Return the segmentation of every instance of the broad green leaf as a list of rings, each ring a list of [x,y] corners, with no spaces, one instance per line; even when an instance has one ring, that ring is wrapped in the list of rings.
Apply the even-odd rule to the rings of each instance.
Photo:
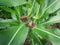
[[[52,13],[60,8],[60,0],[55,0],[50,6],[48,9],[48,12],[51,13]]]
[[[36,27],[35,29],[38,30],[38,31],[36,31],[37,32],[39,36],[43,36],[45,35],[41,35],[41,31],[42,33],[46,34],[46,38],[44,38],[52,42],[53,45],[59,45],[60,43],[60,34],[59,36],[60,30],[55,30],[57,29],[49,31],[45,29],[46,30],[39,28]],[[38,33],[39,30],[40,33],[40,34]],[[50,29],[49,28],[49,30],[50,30]],[[56,43],[56,41],[57,41],[57,42]]]
[[[24,24],[23,25],[14,27],[8,28],[10,29],[1,30],[0,33],[0,45],[23,45],[23,43],[24,43],[28,33],[28,28],[25,27]]]
[[[31,31],[30,34],[30,36],[31,42],[33,38],[33,41],[34,45],[37,44],[38,45],[42,45],[42,43],[38,36],[35,32]]]
[[[14,27],[10,27],[9,29],[1,30],[0,31],[0,45],[7,45],[13,35],[16,31],[18,27],[18,26]]]
[[[60,8],[57,12],[57,15],[60,15]]]
[[[17,17],[15,13],[11,13],[11,16],[14,21],[17,21]]]
[[[44,29],[36,28],[36,29],[45,33],[54,37],[58,39],[60,39],[60,36],[56,35],[45,30]]]
[[[3,24],[1,21],[0,23],[0,29],[3,29],[9,26],[8,24]],[[4,20],[1,18],[0,18],[0,21]]]
[[[46,39],[50,40],[53,45],[60,45],[60,40],[52,36],[48,36],[48,38]]]
[[[43,32],[36,29],[33,30],[33,31],[37,36],[38,37],[42,39],[46,38],[47,36],[47,34]],[[40,29],[40,28],[39,27],[39,29]]]
[[[32,45],[34,45],[34,43],[33,39],[31,39],[32,41]]]
[[[28,16],[30,16],[34,8],[35,2],[35,0],[33,0],[32,6],[29,8],[28,9]]]
[[[40,11],[39,16],[40,20],[41,20],[46,17],[45,15],[46,13],[49,14],[46,12],[46,8],[51,4],[48,5],[48,1],[50,0],[44,0],[40,7]],[[47,14],[47,16],[48,16],[48,15]]]
[[[0,6],[0,8],[10,13],[15,13],[16,15],[16,11],[8,7],[4,6]]]
[[[10,6],[8,7],[14,6],[18,6],[26,3],[26,0],[0,0],[0,6]]]
[[[51,17],[47,22],[41,23],[44,24],[48,24],[59,23],[60,21],[60,15],[58,15]]]
[[[44,15],[46,18],[48,15],[46,17],[45,14],[47,11],[47,15],[48,14],[52,13],[56,11],[60,8],[60,0],[46,0],[42,3],[41,7],[40,12],[41,10],[40,15],[40,19],[43,19]]]
[[[60,40],[52,36],[48,35],[48,39],[52,42],[53,45],[60,45]],[[58,36],[60,36],[60,30],[58,29],[52,29],[48,31],[55,34]]]
[[[17,15],[16,13],[17,17],[16,15],[17,19],[19,22],[20,24],[20,18],[23,12],[22,11],[22,6],[16,6],[15,9],[17,13]]]
[[[17,22],[11,19],[1,19],[0,22],[0,27],[5,27],[8,26],[6,27],[13,26],[17,26],[19,24]]]
[[[15,9],[19,17],[22,15],[22,6],[16,6]]]

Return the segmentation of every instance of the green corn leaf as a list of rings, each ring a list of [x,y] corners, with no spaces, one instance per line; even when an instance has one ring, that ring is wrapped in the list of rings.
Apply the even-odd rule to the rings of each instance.
[[[46,39],[52,42],[53,45],[59,45],[60,43],[60,37],[59,33],[60,35],[60,30],[58,29],[53,29],[55,30],[51,29],[53,30],[48,29],[44,29],[36,27],[35,26],[35,30],[32,30],[37,33],[37,36],[38,34],[41,39],[41,36],[44,36],[45,39]],[[46,38],[44,35],[45,35],[46,33]],[[45,34],[43,35],[40,34],[44,34],[43,33]],[[40,32],[40,33],[39,34],[39,32]]]
[[[19,24],[17,22],[11,19],[4,19],[6,20],[2,19],[0,21],[0,27],[6,27],[13,26],[17,26]]]
[[[48,11],[49,13],[53,13],[54,12],[60,8],[60,0],[56,0],[49,6]]]
[[[35,45],[35,44],[39,45],[43,45],[40,39],[39,39],[37,34],[33,31],[31,31],[30,36],[32,42],[32,38],[33,40],[32,44],[33,43]]]
[[[0,45],[23,45],[23,43],[24,43],[28,33],[28,28],[25,27],[24,24],[22,25],[18,27],[19,26],[13,27],[9,28],[11,29],[1,30],[0,33]]]
[[[26,3],[26,0],[0,0],[0,6],[9,6],[10,7],[14,6],[18,6]]]
[[[60,36],[58,36],[45,30],[38,28],[36,28],[36,29],[45,33],[54,37],[55,37],[60,40]]]
[[[52,36],[48,35],[48,39],[52,42],[53,45],[60,45],[60,40]],[[60,36],[60,30],[58,29],[52,29],[48,31],[52,33],[53,33],[59,36]]]
[[[16,15],[16,11],[8,7],[4,6],[0,6],[0,8],[10,13],[15,13]]]
[[[31,39],[32,41],[32,45],[34,45],[34,43],[33,39]]]
[[[46,22],[45,22],[41,24],[47,24],[48,25],[49,24],[60,23],[60,15],[57,15],[52,17]]]
[[[45,15],[45,14],[47,11],[47,15],[48,14],[52,13],[56,11],[60,8],[60,0],[45,0],[41,6],[40,12],[41,11],[40,15],[40,19],[43,19],[44,17],[44,16],[47,17],[49,15],[46,16]]]

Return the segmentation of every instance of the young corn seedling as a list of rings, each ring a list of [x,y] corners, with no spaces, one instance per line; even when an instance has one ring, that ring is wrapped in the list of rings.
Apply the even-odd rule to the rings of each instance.
[[[57,25],[58,23],[60,27],[60,0],[0,0],[0,45],[60,45],[60,29],[55,26]]]

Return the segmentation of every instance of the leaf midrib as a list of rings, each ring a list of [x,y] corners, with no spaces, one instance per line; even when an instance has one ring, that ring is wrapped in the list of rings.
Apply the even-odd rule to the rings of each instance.
[[[59,39],[60,39],[60,36],[58,36],[45,30],[35,27],[37,28],[34,28],[38,30],[46,33]]]
[[[17,34],[20,30],[25,24],[20,25],[19,27],[14,34],[10,40],[8,44],[9,45],[11,44],[13,40],[16,36]]]
[[[40,17],[41,19],[44,14],[46,10],[47,10],[57,2],[57,0],[55,0],[53,3],[46,8],[44,10],[41,16]]]

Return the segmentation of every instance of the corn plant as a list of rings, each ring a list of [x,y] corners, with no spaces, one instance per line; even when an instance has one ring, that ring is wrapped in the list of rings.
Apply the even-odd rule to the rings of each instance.
[[[3,10],[1,11],[0,12],[4,11],[3,14],[5,15],[4,12],[8,12],[6,14],[6,18],[8,15],[8,14],[10,15],[8,16],[12,18],[8,18],[6,19],[0,18],[0,45],[60,45],[60,29],[52,26],[54,24],[59,24],[60,22],[60,0],[0,0],[0,10]]]

